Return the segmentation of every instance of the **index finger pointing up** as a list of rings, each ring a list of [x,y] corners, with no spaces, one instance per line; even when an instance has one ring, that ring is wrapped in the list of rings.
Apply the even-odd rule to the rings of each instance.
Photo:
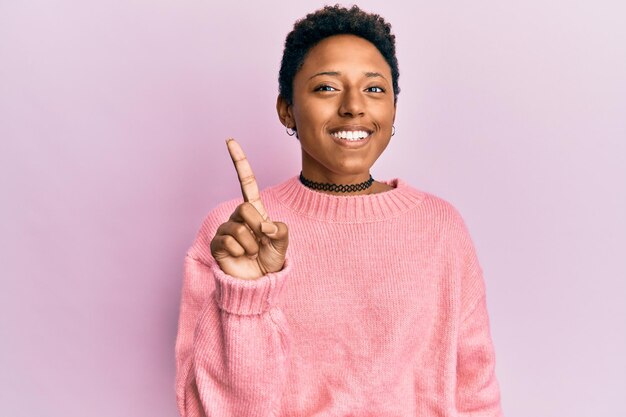
[[[250,165],[240,145],[233,139],[230,138],[226,140],[229,153],[236,169],[240,183],[244,201],[249,202],[254,206],[261,215],[265,221],[269,221],[269,217],[261,201],[259,194],[258,186]]]

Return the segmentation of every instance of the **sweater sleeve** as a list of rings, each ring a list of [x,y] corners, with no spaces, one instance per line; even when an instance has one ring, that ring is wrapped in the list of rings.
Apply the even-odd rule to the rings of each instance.
[[[277,415],[285,382],[289,345],[289,334],[284,315],[277,305],[284,282],[291,269],[291,261],[287,255],[282,271],[270,273],[255,280],[244,280],[230,276],[222,271],[214,260],[206,264],[188,254],[185,258],[183,283],[176,348],[176,395],[179,412],[182,417],[209,417],[252,416],[265,417]]]
[[[456,398],[457,408],[460,417],[502,417],[499,386],[495,371],[495,353],[489,330],[489,321],[485,296],[483,296],[471,313],[461,324],[460,335],[458,345],[457,368],[457,393]]]
[[[479,263],[475,249],[465,224],[461,222],[462,235],[461,240],[462,275],[461,310],[459,336],[457,346],[457,365],[456,406],[460,417],[502,417],[499,385],[495,372],[495,351],[490,332],[490,325],[487,307],[486,288],[481,267]]]

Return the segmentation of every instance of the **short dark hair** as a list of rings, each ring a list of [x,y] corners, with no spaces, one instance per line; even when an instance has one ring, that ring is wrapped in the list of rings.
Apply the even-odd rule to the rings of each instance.
[[[384,20],[380,15],[366,12],[355,5],[349,9],[336,5],[322,8],[295,22],[293,29],[286,37],[279,75],[279,93],[290,106],[293,102],[293,82],[296,74],[302,66],[305,58],[310,49],[322,40],[333,35],[346,34],[352,34],[365,39],[372,43],[381,53],[391,69],[395,103],[400,90],[398,83],[399,71],[395,48],[395,35],[391,33],[391,25]]]

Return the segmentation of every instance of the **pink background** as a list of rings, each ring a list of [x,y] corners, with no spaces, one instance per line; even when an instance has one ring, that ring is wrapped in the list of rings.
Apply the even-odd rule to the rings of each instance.
[[[183,257],[206,213],[223,200],[239,196],[237,180],[223,140],[230,135],[240,140],[263,188],[300,172],[299,142],[286,135],[274,112],[277,76],[284,38],[295,20],[323,4],[309,1],[224,2],[220,4],[196,1],[21,1],[0,1],[0,268],[0,416],[175,416],[174,351]],[[358,4],[389,19],[397,35],[401,77],[395,137],[372,171],[375,179],[403,178],[414,186],[446,198],[461,211],[473,235],[484,271],[504,410],[508,417],[543,416],[626,416],[623,394],[626,390],[626,57],[626,7],[622,1],[503,1],[473,2],[369,1]]]

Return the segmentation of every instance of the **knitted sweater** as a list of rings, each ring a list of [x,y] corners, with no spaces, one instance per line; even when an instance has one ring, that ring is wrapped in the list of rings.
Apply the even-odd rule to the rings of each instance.
[[[176,395],[180,416],[237,417],[340,417],[407,416],[436,417],[502,417],[499,386],[495,373],[495,354],[490,332],[484,280],[469,233],[458,211],[445,200],[418,190],[397,177],[386,182],[394,189],[371,195],[343,196],[327,194],[307,188],[295,177],[261,191],[260,196],[272,220],[285,222],[289,229],[289,244],[283,269],[249,281],[224,274],[210,254],[210,243],[219,225],[226,222],[242,198],[220,203],[206,217],[185,258],[176,352]]]

